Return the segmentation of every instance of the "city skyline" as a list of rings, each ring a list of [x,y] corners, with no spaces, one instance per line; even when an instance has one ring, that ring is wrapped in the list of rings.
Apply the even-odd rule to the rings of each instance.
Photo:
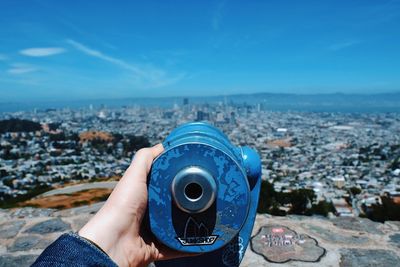
[[[239,3],[228,1],[205,1],[197,4],[177,1],[172,4],[159,1],[134,2],[115,5],[103,1],[82,3],[56,2],[40,0],[23,3],[8,0],[0,2],[0,102],[15,101],[98,99],[133,97],[205,96],[263,92],[300,94],[331,93],[348,93],[353,94],[398,92],[400,88],[400,55],[399,51],[400,1],[380,1],[330,2],[310,1],[300,3],[292,1]]]
[[[375,205],[382,205],[389,195],[396,204],[400,198],[399,183],[400,176],[399,139],[398,131],[400,124],[396,113],[361,113],[279,112],[267,110],[260,104],[191,104],[187,98],[181,104],[171,107],[127,106],[123,107],[90,106],[78,109],[67,108],[16,112],[0,114],[0,166],[0,201],[14,201],[32,197],[28,193],[37,189],[50,188],[59,183],[63,184],[67,181],[80,181],[88,184],[93,179],[112,179],[120,176],[129,164],[132,155],[138,148],[159,143],[177,126],[188,122],[205,121],[221,129],[236,146],[246,145],[258,150],[262,163],[262,177],[278,195],[305,189],[314,194],[309,200],[323,208],[311,211],[326,216],[334,209],[324,205],[331,202],[338,216],[358,216],[363,213],[378,221],[389,219],[369,210]],[[400,214],[386,207],[384,213],[391,217]],[[273,194],[261,194],[265,205]],[[280,213],[288,211],[287,202],[282,202]],[[269,207],[261,205],[264,213]],[[283,197],[275,195],[277,201]],[[347,198],[351,192],[351,201]]]

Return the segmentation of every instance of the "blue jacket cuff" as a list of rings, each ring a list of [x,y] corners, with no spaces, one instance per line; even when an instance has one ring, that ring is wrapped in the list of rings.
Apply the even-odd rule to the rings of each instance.
[[[54,242],[47,247],[33,264],[34,267],[43,266],[113,266],[117,266],[108,255],[92,243],[85,239],[74,233],[62,234],[55,242]]]

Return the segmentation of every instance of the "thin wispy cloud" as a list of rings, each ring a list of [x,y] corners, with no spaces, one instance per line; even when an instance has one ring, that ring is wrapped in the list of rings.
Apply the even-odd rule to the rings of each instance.
[[[51,56],[59,54],[66,52],[67,51],[63,48],[59,47],[44,47],[40,48],[30,48],[24,49],[19,51],[19,53],[26,56],[35,57],[44,57]]]
[[[2,54],[0,54],[0,61],[4,61],[8,59],[6,55]]]
[[[31,65],[25,64],[13,64],[10,66],[12,67],[7,70],[7,73],[14,75],[19,75],[34,72],[38,70],[38,68]]]
[[[349,40],[351,41],[347,41],[335,43],[329,46],[328,49],[332,51],[337,51],[345,49],[356,45],[362,42],[358,40]]]
[[[165,71],[159,68],[155,67],[151,65],[143,65],[131,63],[124,60],[106,54],[98,50],[89,47],[81,43],[71,39],[68,39],[67,42],[69,44],[77,50],[89,56],[97,58],[110,63],[120,68],[128,71],[133,74],[132,80],[135,84],[143,87],[150,88],[162,87],[171,84],[175,83],[184,78],[185,74],[180,73],[172,77]]]
[[[138,74],[143,75],[144,73],[140,68],[132,64],[127,63],[123,60],[107,55],[97,50],[88,47],[76,41],[69,39],[66,41],[75,48],[80,51],[90,56],[98,58],[118,66],[127,70],[129,70]]]

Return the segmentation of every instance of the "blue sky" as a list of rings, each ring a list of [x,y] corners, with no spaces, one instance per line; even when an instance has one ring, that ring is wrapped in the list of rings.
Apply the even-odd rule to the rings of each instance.
[[[258,92],[313,93],[343,92],[348,93],[372,93],[400,91],[400,0],[316,1],[122,1],[66,1],[34,0],[28,1],[0,0],[0,101],[89,99],[158,96],[208,95]]]

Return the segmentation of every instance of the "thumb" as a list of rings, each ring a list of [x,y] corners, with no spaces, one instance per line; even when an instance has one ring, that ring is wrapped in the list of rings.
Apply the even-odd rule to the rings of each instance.
[[[129,177],[129,179],[133,179],[137,182],[146,182],[148,174],[152,165],[154,159],[164,151],[163,145],[161,143],[149,148],[143,148],[137,151],[131,163],[124,176]]]

